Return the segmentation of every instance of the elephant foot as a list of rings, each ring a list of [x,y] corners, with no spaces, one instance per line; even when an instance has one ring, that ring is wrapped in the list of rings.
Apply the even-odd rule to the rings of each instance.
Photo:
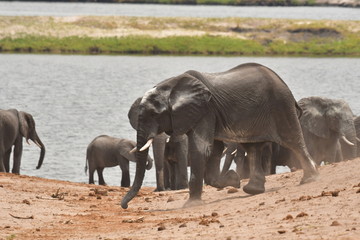
[[[303,184],[312,182],[316,181],[319,177],[319,174],[317,173],[315,174],[310,175],[306,175],[304,174],[303,178],[301,180],[300,184]]]
[[[157,187],[154,191],[154,192],[158,192],[165,191],[165,188],[163,187]]]
[[[203,203],[204,205],[204,201],[200,199],[188,199],[183,206],[183,208],[193,207],[202,205]]]
[[[249,194],[256,195],[256,194],[260,194],[265,192],[265,188],[264,183],[255,183],[251,181],[249,181],[249,183],[243,187],[243,191]]]
[[[223,188],[227,186],[231,186],[235,188],[240,188],[240,176],[233,170],[229,170],[224,176],[220,176],[217,186],[219,188]]]

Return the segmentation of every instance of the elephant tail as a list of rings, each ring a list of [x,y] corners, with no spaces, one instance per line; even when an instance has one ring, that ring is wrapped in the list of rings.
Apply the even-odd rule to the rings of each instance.
[[[297,111],[298,119],[300,119],[303,113],[303,111],[301,107],[299,106],[297,102],[295,104]]]
[[[88,166],[88,161],[89,151],[89,147],[87,150],[86,157],[85,161],[86,160],[85,162],[85,166],[84,171],[85,169],[85,173],[87,176]]]

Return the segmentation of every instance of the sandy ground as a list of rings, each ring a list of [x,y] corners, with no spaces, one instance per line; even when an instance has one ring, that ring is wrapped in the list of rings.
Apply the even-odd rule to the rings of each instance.
[[[131,201],[127,210],[121,209],[119,202],[128,189],[118,187],[91,185],[2,173],[0,175],[0,239],[124,239],[321,239],[360,239],[360,159],[320,167],[320,178],[317,182],[299,185],[303,171],[267,176],[266,193],[253,196],[246,194],[240,189],[227,188],[217,189],[205,185],[203,195],[203,204],[195,207],[181,208],[188,198],[188,190],[157,192],[153,192],[154,188],[144,187],[136,198]]]

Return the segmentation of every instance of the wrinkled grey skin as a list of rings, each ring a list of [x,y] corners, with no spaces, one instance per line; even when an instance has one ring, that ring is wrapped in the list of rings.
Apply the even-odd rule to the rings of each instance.
[[[137,130],[137,148],[141,149],[146,143],[160,133],[164,132],[170,135],[176,135],[187,134],[189,145],[189,158],[191,169],[191,174],[189,184],[189,199],[186,205],[191,205],[200,202],[205,172],[209,183],[216,183],[220,175],[219,164],[224,147],[222,142],[235,142],[242,143],[246,151],[249,160],[250,180],[243,190],[250,194],[257,194],[265,191],[265,175],[261,165],[261,150],[266,142],[276,142],[289,148],[297,155],[304,170],[303,183],[315,180],[318,174],[316,167],[306,148],[297,114],[299,108],[290,90],[278,75],[268,68],[258,64],[250,63],[238,66],[225,72],[209,74],[190,71],[159,83],[152,89],[146,92],[140,103]],[[121,206],[126,209],[130,200],[136,196],[142,184],[145,172],[145,165],[148,149],[137,151],[137,164],[135,180],[130,190],[122,199]]]
[[[94,184],[94,172],[96,169],[98,176],[100,186],[101,185],[106,185],[103,176],[103,168],[108,167],[120,166],[121,170],[122,170],[121,187],[130,187],[129,161],[136,162],[136,157],[135,152],[129,152],[136,146],[135,142],[130,140],[112,137],[105,135],[101,135],[97,137],[88,145],[86,157],[87,163],[85,167],[85,173],[87,170],[87,166],[89,169],[89,184]],[[147,159],[147,164],[146,168],[147,170],[151,169],[153,160],[148,156]]]
[[[153,155],[155,164],[156,176],[156,182],[157,186],[155,191],[163,191],[167,189],[171,189],[174,190],[179,189],[183,189],[188,187],[187,165],[187,147],[188,143],[186,135],[174,136],[170,137],[164,133],[160,133],[154,137],[154,141],[152,145],[153,149]],[[131,125],[136,131],[138,123],[139,109],[141,98],[137,98],[139,99],[135,100],[128,112],[128,117]],[[165,148],[167,148],[167,152],[165,157]]]
[[[38,135],[35,128],[35,122],[31,114],[13,109],[7,110],[0,110],[0,172],[10,172],[10,155],[12,151],[12,146],[14,146],[14,150],[13,163],[12,173],[20,174],[20,169],[22,152],[23,148],[23,136],[28,144],[29,139],[39,146],[41,150],[39,160],[36,169],[40,168],[43,162],[45,154],[45,147]]]
[[[352,111],[349,106],[344,100],[324,98],[325,97],[310,97],[299,100],[298,102],[303,111],[303,113],[300,119],[301,124],[306,145],[310,154],[318,165],[323,161],[331,163],[354,158],[356,157],[357,147],[356,134]],[[340,137],[345,136],[353,145],[346,144]]]

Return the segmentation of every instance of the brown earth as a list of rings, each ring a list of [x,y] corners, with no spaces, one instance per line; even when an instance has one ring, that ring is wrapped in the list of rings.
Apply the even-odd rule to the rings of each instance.
[[[131,201],[127,210],[121,209],[119,202],[128,189],[117,187],[92,185],[53,180],[27,176],[0,173],[0,239],[41,239],[45,240],[58,239],[254,239],[360,239],[360,158],[353,160],[319,167],[320,177],[316,182],[299,185],[303,171],[267,176],[266,193],[253,196],[246,194],[240,189],[227,188],[217,189],[205,185],[203,195],[203,204],[198,206],[182,208],[188,197],[188,190],[157,192],[153,192],[154,188],[143,187],[138,197]]]

